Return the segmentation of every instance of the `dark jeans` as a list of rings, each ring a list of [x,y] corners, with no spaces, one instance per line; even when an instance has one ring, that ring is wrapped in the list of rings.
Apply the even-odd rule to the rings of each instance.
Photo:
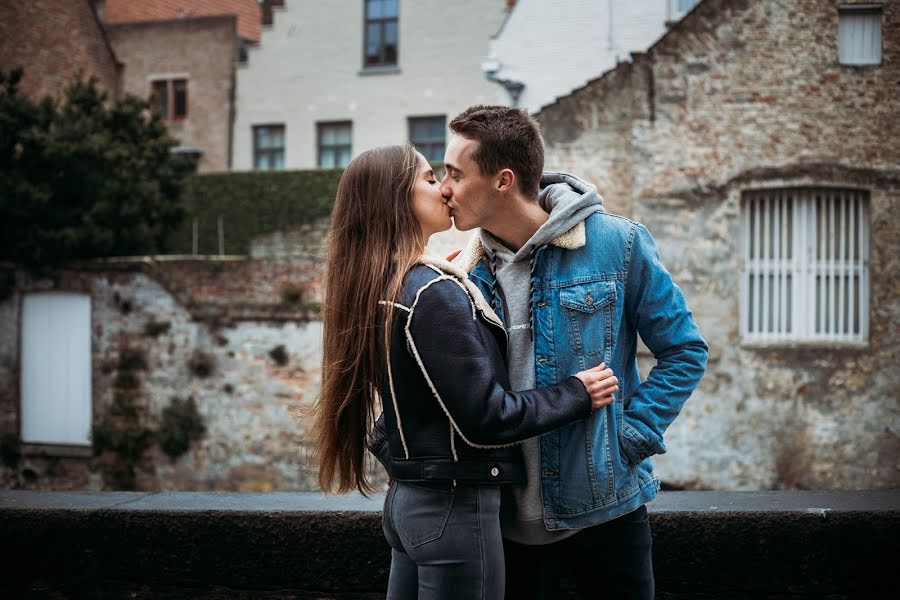
[[[389,600],[423,599],[471,600],[498,600],[503,597],[505,580],[502,538],[499,521],[500,489],[495,485],[411,484],[393,481],[385,500],[383,523],[384,534],[393,551],[387,596]]]
[[[651,532],[646,508],[642,506],[635,511],[607,523],[587,528],[572,536],[556,543],[538,546],[518,544],[504,539],[507,578],[506,598],[513,600],[542,599],[557,599],[562,573],[571,574],[582,599],[612,599],[649,600],[654,597],[654,582],[651,552]]]

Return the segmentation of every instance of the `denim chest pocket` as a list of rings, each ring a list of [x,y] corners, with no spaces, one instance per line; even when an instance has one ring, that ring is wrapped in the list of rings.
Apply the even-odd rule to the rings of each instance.
[[[594,357],[602,355],[610,342],[613,309],[616,301],[616,286],[614,282],[605,281],[575,284],[560,289],[560,303],[565,310],[563,311],[572,347],[580,354]]]

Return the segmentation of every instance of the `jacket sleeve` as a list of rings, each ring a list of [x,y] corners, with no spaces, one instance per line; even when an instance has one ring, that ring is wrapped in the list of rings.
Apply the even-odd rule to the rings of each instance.
[[[627,401],[623,422],[624,452],[633,465],[650,456],[666,452],[662,434],[674,420],[704,374],[707,358],[708,348],[688,308],[683,294],[661,262],[655,243],[647,229],[637,224],[630,245],[630,257],[625,286],[625,314],[657,361],[646,380],[640,384]]]
[[[467,444],[477,447],[495,447],[516,443],[589,416],[591,409],[590,397],[580,380],[573,376],[553,386],[518,392],[507,391],[497,379],[495,368],[506,366],[494,364],[485,344],[495,342],[478,329],[487,327],[476,320],[474,306],[468,292],[455,279],[444,279],[431,284],[420,291],[407,320],[406,333],[409,349],[434,395],[459,435]]]
[[[391,473],[391,459],[385,422],[384,414],[382,413],[375,422],[373,430],[369,434],[367,438],[367,448],[383,466],[390,477]]]

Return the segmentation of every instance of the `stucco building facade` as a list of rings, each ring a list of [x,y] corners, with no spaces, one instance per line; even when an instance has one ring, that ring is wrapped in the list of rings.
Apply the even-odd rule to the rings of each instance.
[[[324,6],[306,2],[285,2],[284,8],[276,8],[273,26],[264,28],[259,46],[250,50],[247,62],[237,69],[233,167],[236,171],[258,168],[305,168],[339,166],[361,151],[384,144],[399,143],[411,137],[434,158],[441,158],[448,120],[469,105],[494,100],[495,86],[484,79],[479,64],[488,51],[489,37],[496,32],[506,13],[505,1],[463,0],[451,3],[429,0],[420,2],[337,0]]]

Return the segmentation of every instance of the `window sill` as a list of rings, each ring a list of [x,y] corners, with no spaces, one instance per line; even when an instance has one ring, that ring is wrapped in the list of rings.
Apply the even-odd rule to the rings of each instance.
[[[92,446],[57,444],[48,444],[23,442],[20,447],[20,451],[23,456],[48,456],[78,458],[90,458],[94,455]]]
[[[826,351],[830,350],[839,351],[843,350],[858,351],[869,350],[869,341],[844,341],[812,340],[806,341],[798,340],[794,341],[782,340],[765,341],[757,340],[749,341],[745,340],[740,342],[740,348],[748,350],[758,350],[769,351],[790,350],[807,351],[805,350]]]
[[[392,74],[399,74],[402,72],[399,66],[393,65],[387,66],[378,66],[364,67],[357,72],[359,76],[379,75]]]
[[[848,63],[838,62],[838,67],[847,67],[851,68],[864,70],[869,69],[878,68],[882,66],[882,62],[881,61],[877,62],[870,62]]]

